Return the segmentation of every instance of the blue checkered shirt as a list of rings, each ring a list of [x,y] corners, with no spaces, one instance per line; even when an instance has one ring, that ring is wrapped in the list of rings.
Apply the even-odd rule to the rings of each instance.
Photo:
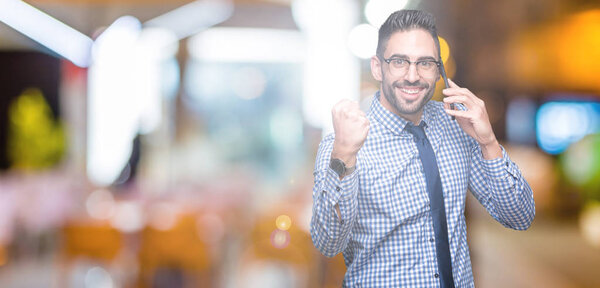
[[[329,167],[330,157],[334,140],[334,134],[326,136],[320,144],[315,164],[311,232],[314,245],[326,256],[332,257],[343,251],[347,271],[343,283],[343,287],[440,287],[436,257],[434,231],[424,173],[416,145],[411,134],[404,130],[407,121],[390,112],[381,105],[378,93],[373,101],[369,112],[370,130],[364,145],[358,152],[356,170],[342,179]],[[448,233],[453,275],[456,287],[474,287],[467,237],[465,217],[465,199],[467,190],[471,191],[492,217],[505,226],[517,230],[528,229],[534,217],[535,210],[532,190],[517,167],[502,148],[502,159],[484,160],[478,143],[464,132],[445,112],[441,102],[430,101],[425,105],[422,120],[426,122],[426,134],[435,152],[440,172],[448,224]]]

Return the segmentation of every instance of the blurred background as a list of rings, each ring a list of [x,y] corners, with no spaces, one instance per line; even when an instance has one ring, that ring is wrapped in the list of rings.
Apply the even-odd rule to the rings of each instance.
[[[450,77],[485,101],[495,132],[534,190],[537,216],[528,232],[511,231],[496,223],[470,195],[467,200],[469,237],[476,287],[600,287],[600,95],[600,2],[577,0],[444,1],[440,0],[120,0],[0,0],[0,287],[340,287],[346,269],[340,254],[328,260],[313,247],[308,230],[312,203],[312,172],[317,147],[322,136],[332,131],[329,109],[341,98],[355,99],[367,108],[378,85],[370,75],[369,59],[375,52],[378,28],[390,13],[401,8],[425,9],[436,16],[442,47],[442,56]],[[440,81],[435,97],[440,100]]]

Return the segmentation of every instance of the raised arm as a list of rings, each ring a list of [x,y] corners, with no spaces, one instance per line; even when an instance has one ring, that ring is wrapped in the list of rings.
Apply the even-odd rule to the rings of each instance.
[[[326,257],[332,257],[344,250],[348,242],[351,229],[357,214],[357,195],[359,187],[358,176],[360,168],[360,162],[357,166],[357,155],[367,136],[369,128],[369,122],[365,114],[359,108],[358,103],[348,100],[343,100],[334,106],[332,113],[334,134],[328,136],[321,142],[315,163],[313,195],[313,212],[311,222],[311,236],[314,244]],[[345,173],[339,174],[331,168],[331,159],[341,160],[345,167]]]

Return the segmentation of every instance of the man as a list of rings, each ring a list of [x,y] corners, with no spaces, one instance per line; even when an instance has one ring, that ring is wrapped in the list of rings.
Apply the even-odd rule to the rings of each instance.
[[[496,139],[483,102],[467,89],[460,87],[453,82],[444,91],[444,102],[431,101],[440,72],[441,63],[435,21],[431,15],[423,11],[403,10],[392,14],[380,28],[377,55],[371,58],[372,76],[382,84],[366,116],[355,101],[343,100],[336,104],[332,111],[334,134],[325,137],[320,144],[314,171],[313,208],[311,235],[315,246],[329,258],[343,251],[347,270],[343,287],[474,287],[466,236],[465,199],[468,189],[497,221],[512,229],[525,230],[530,226],[535,214],[532,190]],[[451,110],[450,102],[462,109]]]

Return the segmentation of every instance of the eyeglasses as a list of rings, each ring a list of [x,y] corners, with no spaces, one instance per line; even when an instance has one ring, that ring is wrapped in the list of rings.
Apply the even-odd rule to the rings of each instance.
[[[436,68],[440,66],[440,62],[433,60],[424,60],[412,61],[402,58],[397,58],[392,57],[387,59],[383,58],[381,59],[389,65],[389,70],[392,75],[396,77],[400,77],[405,75],[408,71],[411,64],[415,64],[417,69],[417,73],[424,78],[433,78],[436,74]]]

